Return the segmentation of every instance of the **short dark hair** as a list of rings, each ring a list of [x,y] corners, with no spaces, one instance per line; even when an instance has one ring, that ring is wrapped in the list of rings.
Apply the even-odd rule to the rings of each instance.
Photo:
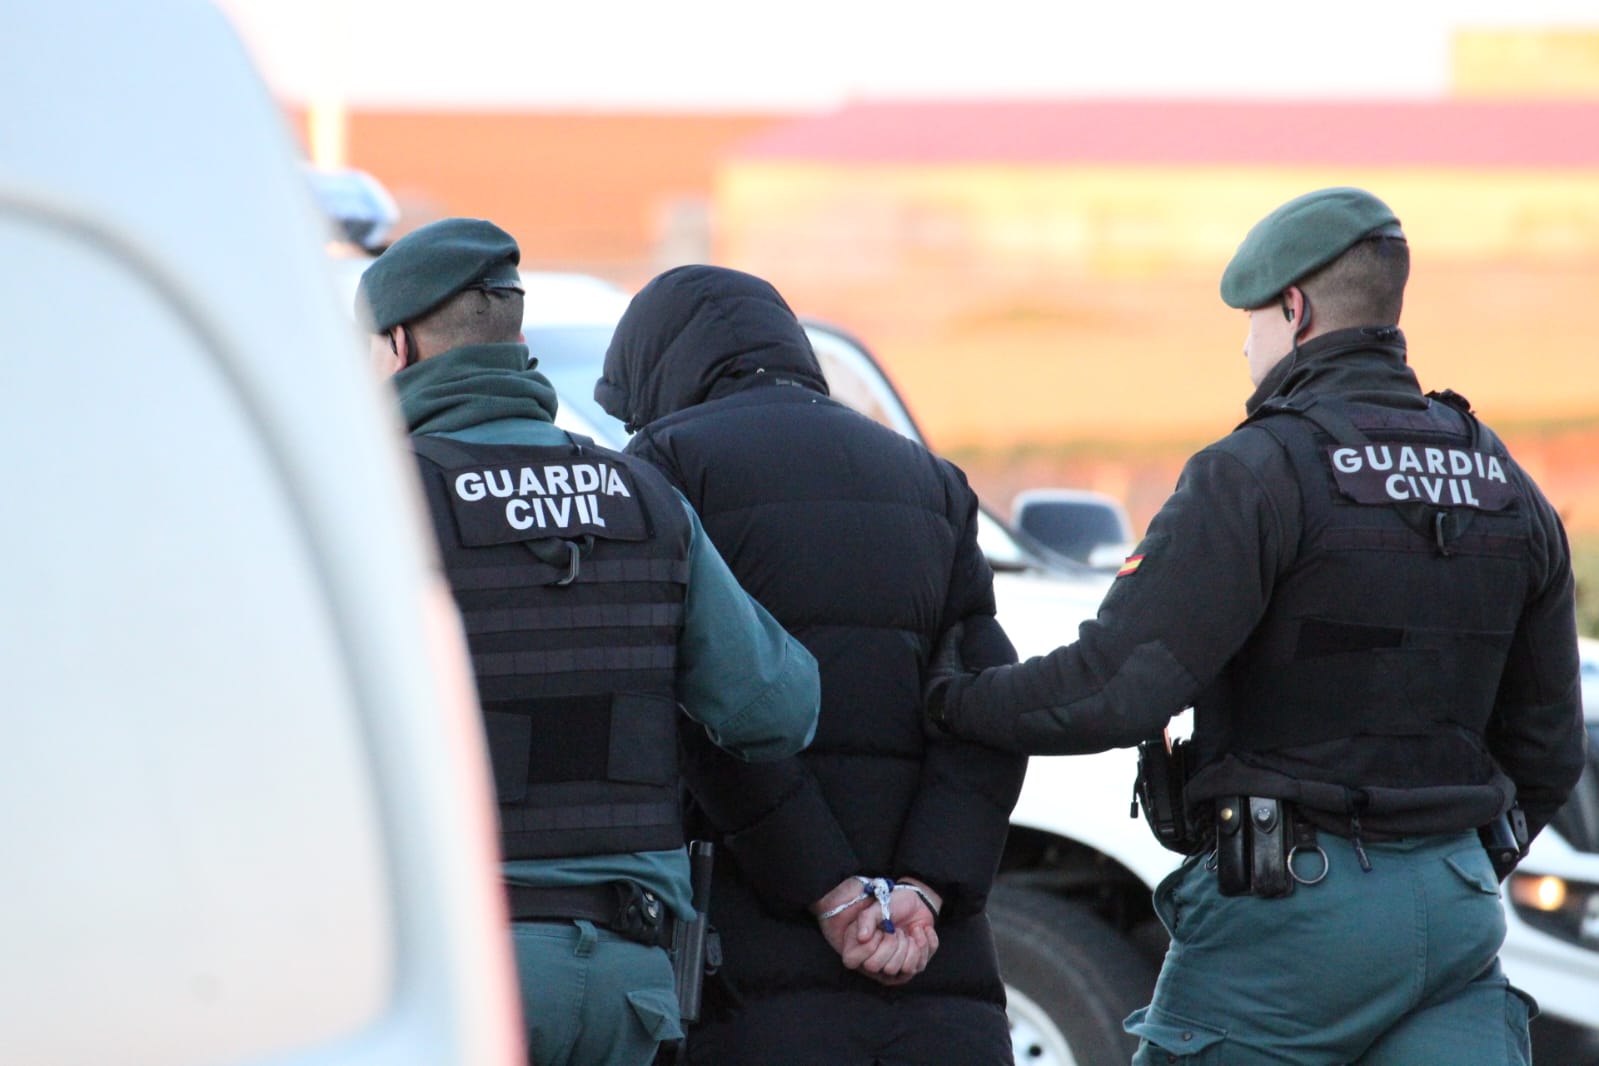
[[[429,313],[408,325],[429,355],[471,344],[516,342],[522,333],[523,295],[515,290],[468,288],[454,295]]]
[[[1410,267],[1409,246],[1402,237],[1374,237],[1359,241],[1333,261],[1296,283],[1304,291],[1312,309],[1315,324],[1320,331],[1363,326],[1393,326],[1398,324]]]

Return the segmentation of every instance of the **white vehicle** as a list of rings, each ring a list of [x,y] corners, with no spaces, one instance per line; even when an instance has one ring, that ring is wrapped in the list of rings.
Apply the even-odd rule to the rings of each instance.
[[[0,41],[0,96],[11,102],[0,141],[0,316],[4,323],[0,554],[0,809],[0,1062],[22,1066],[379,1066],[510,1066],[525,1059],[495,848],[493,799],[464,640],[436,563],[392,404],[373,384],[346,317],[332,298],[319,246],[323,233],[278,110],[217,10],[198,0],[21,0],[7,5]]]
[[[1530,852],[1504,885],[1508,931],[1501,957],[1509,978],[1536,998],[1546,1018],[1558,1023],[1542,1035],[1535,1020],[1534,1035],[1562,1041],[1559,1053],[1541,1053],[1540,1061],[1592,1064],[1599,1058],[1599,963],[1599,641],[1584,638],[1579,641],[1585,711],[1589,736],[1588,767],[1572,796],[1531,847]]]

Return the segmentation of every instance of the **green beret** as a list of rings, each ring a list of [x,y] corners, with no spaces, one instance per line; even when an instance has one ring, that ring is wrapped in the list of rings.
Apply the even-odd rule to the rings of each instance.
[[[359,282],[355,301],[357,317],[373,332],[381,333],[421,317],[467,288],[522,289],[518,272],[519,250],[514,238],[494,224],[481,219],[449,218],[418,228],[392,244],[366,269]]]
[[[1362,239],[1378,236],[1404,238],[1397,217],[1381,200],[1359,188],[1340,187],[1311,191],[1280,206],[1251,228],[1223,273],[1220,286],[1221,298],[1230,307],[1249,310],[1268,305],[1290,286],[1329,263]]]

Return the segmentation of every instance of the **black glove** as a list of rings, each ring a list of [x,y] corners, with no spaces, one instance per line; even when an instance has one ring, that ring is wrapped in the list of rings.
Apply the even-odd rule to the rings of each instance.
[[[961,623],[956,623],[943,634],[929,661],[924,691],[924,710],[929,736],[946,736],[952,731],[948,721],[945,700],[949,683],[953,678],[970,674],[962,660],[961,647],[964,631]]]

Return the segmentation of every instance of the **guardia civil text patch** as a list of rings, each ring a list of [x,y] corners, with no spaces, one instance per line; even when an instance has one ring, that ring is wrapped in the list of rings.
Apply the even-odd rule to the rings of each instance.
[[[642,541],[649,535],[646,516],[630,471],[623,467],[595,459],[572,458],[532,464],[476,466],[449,471],[445,478],[451,505],[464,545],[475,547],[547,538],[575,538],[587,535],[611,540]]]
[[[1359,503],[1389,505],[1414,501],[1444,507],[1465,507],[1488,511],[1504,510],[1518,498],[1507,477],[1502,461],[1497,456],[1474,449],[1441,447],[1399,442],[1365,444],[1359,447],[1332,446],[1325,449],[1337,487],[1347,497]]]

